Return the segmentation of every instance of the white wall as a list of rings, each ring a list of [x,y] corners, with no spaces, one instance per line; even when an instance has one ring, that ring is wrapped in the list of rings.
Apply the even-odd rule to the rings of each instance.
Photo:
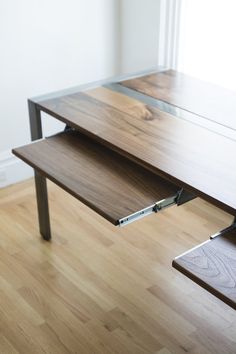
[[[81,84],[98,80],[118,74],[140,71],[156,67],[158,60],[160,17],[160,4],[169,0],[20,0],[0,0],[0,7],[0,144],[0,187],[19,181],[32,175],[32,170],[25,164],[18,159],[12,156],[10,152],[13,147],[28,143],[30,139],[27,105],[27,98]],[[52,118],[43,115],[45,135],[49,135],[63,127]]]
[[[25,144],[30,141],[27,106],[27,98],[52,91],[58,90],[111,76],[117,74],[117,41],[119,21],[118,0],[23,0],[19,1],[11,0],[0,0],[0,7],[0,125],[0,187],[28,177],[32,174],[32,170],[15,158],[11,156],[10,151],[13,147]],[[46,135],[55,132],[60,127],[54,120],[45,118],[46,122]]]
[[[158,54],[159,24],[160,4],[161,0],[121,0],[121,7],[120,11],[121,17],[121,26],[120,49],[120,72],[125,73],[140,71],[152,68],[156,66],[158,61]]]

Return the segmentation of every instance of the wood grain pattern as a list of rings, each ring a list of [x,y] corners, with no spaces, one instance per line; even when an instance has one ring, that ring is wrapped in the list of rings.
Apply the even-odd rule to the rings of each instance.
[[[236,330],[235,311],[172,268],[171,261],[176,255],[206,240],[209,235],[229,225],[232,218],[227,214],[199,199],[194,200],[180,208],[171,208],[162,213],[145,218],[125,228],[116,228],[77,200],[49,181],[48,185],[54,236],[51,243],[43,242],[36,226],[37,221],[34,180],[25,182],[0,190],[0,350],[1,354],[132,354],[235,354],[235,336]]]
[[[44,175],[56,183],[104,217],[116,225],[120,219],[149,206],[162,199],[176,195],[179,188],[159,178],[149,171],[131,162],[125,158],[82,135],[72,131],[60,134],[32,144],[13,150],[15,154]]]
[[[148,75],[139,78],[127,80],[122,82],[123,85],[153,97],[189,111],[218,123],[236,130],[236,92],[231,90],[220,87],[194,78],[188,75],[172,70],[169,70]]]
[[[208,241],[196,248],[177,258],[173,262],[173,267],[177,269],[188,277],[232,307],[236,310],[236,228],[232,231],[228,232],[222,236],[219,236],[212,240]]]
[[[236,173],[235,142],[222,136],[218,135],[203,128],[177,118],[122,94],[101,87],[84,93],[80,93],[49,100],[40,103],[39,108],[105,145],[116,151],[173,183],[178,185],[203,198],[231,213],[236,215]]]

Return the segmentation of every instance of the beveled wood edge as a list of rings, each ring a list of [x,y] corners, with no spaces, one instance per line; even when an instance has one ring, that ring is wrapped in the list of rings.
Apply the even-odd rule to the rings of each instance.
[[[41,95],[29,98],[28,101],[35,102],[33,103],[38,103],[51,99],[59,98],[68,95],[87,90],[96,88],[103,85],[111,83],[115,83],[127,80],[133,79],[146,75],[154,74],[154,73],[168,70],[168,68],[161,66],[155,66],[148,69],[132,73],[119,75],[120,76],[115,76],[105,79],[87,83],[61,90],[56,91]]]

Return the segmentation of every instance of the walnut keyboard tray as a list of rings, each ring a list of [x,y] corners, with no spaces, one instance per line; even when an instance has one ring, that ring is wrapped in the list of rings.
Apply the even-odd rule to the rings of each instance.
[[[180,188],[170,183],[155,175],[147,170],[77,132],[73,131],[68,131],[13,150],[14,154],[23,160],[46,177],[54,182],[115,225],[120,225],[125,224],[149,213],[158,211],[158,204],[159,208],[174,204],[179,192]]]

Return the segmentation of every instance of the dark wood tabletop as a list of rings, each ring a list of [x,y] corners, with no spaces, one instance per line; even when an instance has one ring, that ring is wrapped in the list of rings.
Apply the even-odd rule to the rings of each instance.
[[[135,162],[141,165],[167,180],[207,200],[232,214],[236,216],[236,161],[235,157],[236,139],[236,93],[199,81],[173,71],[166,71],[118,83],[114,88],[100,87],[82,92],[77,92],[39,101],[37,105],[39,109],[62,121],[86,135]],[[182,112],[191,113],[191,119],[183,119],[177,114],[168,113],[155,105],[155,99],[165,102],[174,107],[178,106]],[[120,92],[118,87],[129,88],[126,92]],[[134,96],[138,90],[141,96]],[[205,124],[198,124],[200,120]]]

